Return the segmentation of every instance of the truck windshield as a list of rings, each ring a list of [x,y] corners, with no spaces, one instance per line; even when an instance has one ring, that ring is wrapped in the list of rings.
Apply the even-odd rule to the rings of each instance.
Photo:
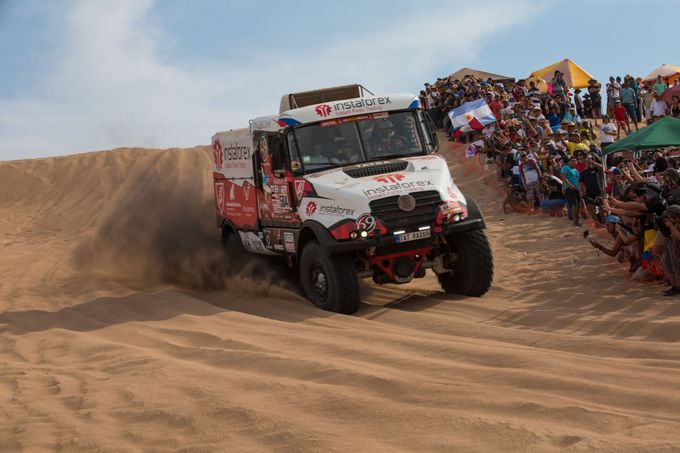
[[[291,166],[295,172],[314,172],[328,168],[383,159],[427,154],[427,150],[424,146],[421,134],[427,132],[420,130],[415,110],[392,113],[382,113],[331,120],[297,128],[287,135],[291,156]]]

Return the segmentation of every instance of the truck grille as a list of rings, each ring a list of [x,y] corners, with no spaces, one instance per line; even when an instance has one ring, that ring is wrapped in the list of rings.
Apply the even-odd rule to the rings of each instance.
[[[412,211],[408,212],[402,211],[398,206],[398,195],[372,201],[369,204],[371,210],[371,214],[381,220],[390,231],[402,229],[407,229],[411,227],[433,224],[436,218],[440,204],[442,203],[439,192],[435,191],[411,192],[410,195],[416,199],[416,206]]]
[[[408,165],[408,161],[399,161],[395,162],[389,162],[373,166],[351,167],[342,169],[346,174],[353,178],[357,178],[369,176],[373,176],[388,173],[404,171]]]

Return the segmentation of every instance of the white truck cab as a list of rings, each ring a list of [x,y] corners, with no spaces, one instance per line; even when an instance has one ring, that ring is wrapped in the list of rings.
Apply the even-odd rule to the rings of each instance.
[[[354,313],[360,306],[360,278],[371,277],[377,283],[404,283],[425,275],[426,269],[433,269],[444,291],[480,296],[490,289],[493,273],[493,262],[489,245],[484,232],[484,220],[475,202],[462,194],[452,180],[446,160],[437,153],[437,139],[431,122],[415,96],[410,94],[367,95],[363,90],[355,92],[363,96],[346,99],[335,99],[349,92],[337,88],[314,91],[315,96],[288,96],[288,102],[325,96],[326,101],[283,111],[279,114],[253,119],[249,128],[217,133],[213,137],[213,173],[217,221],[227,253],[250,253],[282,256],[290,266],[298,267],[303,292],[308,299],[323,309],[344,313]]]

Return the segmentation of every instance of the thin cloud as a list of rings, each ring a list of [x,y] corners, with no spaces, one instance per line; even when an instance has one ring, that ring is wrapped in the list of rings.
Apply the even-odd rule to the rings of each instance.
[[[279,97],[285,92],[352,82],[363,83],[373,91],[415,91],[445,60],[454,69],[475,59],[483,43],[500,30],[529,19],[537,11],[527,3],[471,5],[458,7],[454,16],[433,15],[428,11],[368,32],[353,32],[335,44],[321,48],[302,49],[283,55],[261,53],[255,58],[236,67],[220,61],[218,54],[213,61],[183,66],[162,57],[169,50],[161,44],[180,39],[157,27],[150,18],[154,10],[152,1],[131,0],[114,2],[79,2],[64,19],[65,35],[60,63],[44,82],[45,91],[33,97],[0,99],[0,157],[6,159],[61,154],[125,146],[166,147],[203,145],[216,130],[247,126],[247,119],[276,112]]]

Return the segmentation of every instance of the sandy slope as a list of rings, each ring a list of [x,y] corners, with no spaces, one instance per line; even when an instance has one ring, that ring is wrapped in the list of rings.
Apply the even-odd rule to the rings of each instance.
[[[0,451],[72,450],[118,451],[184,449],[190,451],[453,451],[584,449],[669,451],[680,444],[680,303],[656,296],[661,288],[626,283],[621,267],[597,255],[564,220],[502,214],[496,182],[476,161],[458,162],[453,148],[446,150],[460,186],[479,201],[487,217],[497,273],[493,290],[481,300],[440,294],[431,277],[403,287],[365,288],[366,303],[355,317],[318,311],[298,295],[295,282],[279,267],[229,262],[216,252],[207,148],[161,150],[125,149],[67,157],[0,163]]]

